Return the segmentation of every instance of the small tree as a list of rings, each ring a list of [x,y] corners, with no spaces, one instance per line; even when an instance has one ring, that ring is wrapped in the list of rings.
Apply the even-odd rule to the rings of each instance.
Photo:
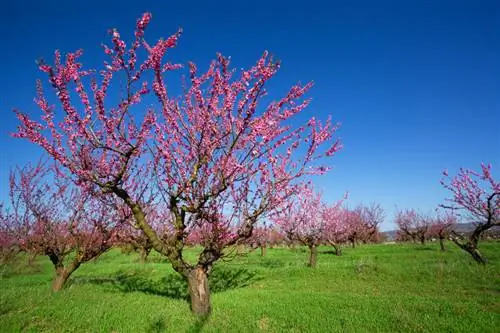
[[[347,228],[347,239],[351,244],[352,248],[356,248],[356,245],[363,236],[366,231],[366,226],[363,220],[361,207],[357,207],[356,209],[352,210],[346,208],[343,214],[344,223],[346,224]]]
[[[17,222],[14,215],[4,207],[4,204],[0,202],[0,265],[11,263],[21,250],[18,243],[17,236],[17,231],[20,227],[15,223]]]
[[[459,172],[455,177],[451,178],[446,171],[443,173],[444,177],[441,181],[441,184],[452,193],[452,197],[446,200],[448,203],[440,206],[460,215],[463,215],[475,224],[475,229],[466,240],[453,231],[451,234],[451,238],[454,243],[462,249],[470,254],[477,263],[485,264],[485,260],[478,250],[478,244],[482,234],[491,228],[500,225],[500,184],[494,180],[491,171],[491,165],[487,165],[481,164],[481,172],[461,168]]]
[[[379,242],[379,225],[383,222],[385,217],[385,213],[383,209],[378,203],[372,203],[368,206],[360,206],[360,212],[361,218],[364,224],[364,229],[365,231],[362,240],[365,242]]]
[[[406,235],[408,239],[409,237],[413,242],[420,241],[421,245],[425,244],[426,237],[431,221],[429,217],[418,214],[415,210],[408,209],[397,212],[395,222],[398,228],[401,235]]]
[[[342,256],[342,250],[341,245],[347,241],[349,233],[349,226],[345,217],[345,213],[346,215],[349,210],[339,207],[338,204],[334,204],[326,206],[323,212],[323,217],[326,222],[326,226],[323,237],[325,242],[333,247],[337,256]]]
[[[329,168],[316,162],[319,158],[333,156],[342,146],[332,137],[337,127],[313,118],[302,126],[294,126],[290,119],[305,109],[310,102],[302,97],[313,84],[294,85],[284,97],[262,106],[266,83],[277,73],[280,66],[266,51],[253,67],[237,76],[229,68],[229,59],[219,55],[206,72],[200,75],[194,63],[189,65],[189,79],[180,98],[169,96],[163,75],[181,66],[164,62],[165,53],[176,45],[180,32],[151,46],[144,38],[144,31],[152,16],[147,13],[137,22],[134,40],[128,49],[117,30],[111,31],[112,47],[104,46],[104,52],[110,59],[100,72],[101,82],[97,83],[95,71],[84,70],[77,60],[83,52],[69,53],[63,63],[60,53],[56,51],[54,67],[40,61],[39,68],[47,74],[61,106],[62,116],[48,102],[39,83],[37,103],[42,111],[42,121],[37,121],[22,113],[16,112],[21,123],[15,136],[25,138],[45,149],[50,156],[64,166],[78,184],[120,198],[132,212],[135,226],[144,232],[156,251],[168,258],[173,268],[188,281],[192,312],[206,316],[211,310],[208,276],[214,263],[225,255],[224,250],[251,236],[254,225],[277,207],[295,191],[299,179],[307,175],[325,173]],[[148,220],[144,195],[153,183],[172,216],[163,223],[169,224],[170,237],[161,237]],[[189,233],[200,227],[212,235],[195,262],[188,262],[183,254]],[[123,77],[124,94],[113,99],[115,105],[106,99],[112,79]],[[136,107],[147,94],[153,94],[159,103],[155,106],[148,106],[145,111]],[[138,52],[142,47],[147,53],[144,61],[139,61]],[[87,76],[92,76],[89,92],[86,82]],[[73,88],[76,94],[69,94]]]
[[[309,256],[308,267],[316,267],[317,263],[317,247],[325,241],[325,236],[330,228],[328,223],[333,223],[337,221],[329,217],[328,213],[339,209],[340,202],[331,207],[327,207],[322,201],[321,194],[315,193],[311,186],[304,186],[298,194],[289,201],[284,209],[272,217],[274,221],[283,231],[286,234],[293,239],[298,241],[309,248]]]
[[[251,237],[247,241],[248,245],[253,249],[260,248],[261,256],[265,256],[267,252],[267,248],[271,241],[271,232],[273,231],[268,225],[264,224],[263,226],[256,227],[253,231]]]
[[[17,245],[23,250],[40,255],[46,255],[54,265],[55,275],[52,286],[53,291],[61,290],[70,276],[84,263],[96,258],[112,247],[116,231],[122,222],[117,216],[116,207],[111,207],[111,203],[98,200],[88,193],[73,186],[69,181],[58,176],[57,170],[47,168],[41,161],[34,167],[29,165],[12,173],[10,180],[10,194],[13,211],[12,218],[16,227]]]
[[[428,234],[429,237],[435,237],[439,239],[441,251],[445,251],[444,241],[448,238],[453,227],[456,223],[456,217],[452,214],[447,213],[445,214],[437,214],[436,218],[432,219],[431,223],[429,227]]]

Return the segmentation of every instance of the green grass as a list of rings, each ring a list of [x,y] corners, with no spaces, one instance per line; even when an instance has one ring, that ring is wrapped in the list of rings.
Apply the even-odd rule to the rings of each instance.
[[[260,257],[259,251],[216,266],[211,278],[213,314],[205,321],[193,317],[189,311],[185,284],[159,256],[153,256],[147,265],[138,264],[136,255],[126,255],[115,249],[94,262],[85,264],[75,273],[66,289],[58,294],[51,293],[50,287],[53,271],[47,259],[39,257],[35,268],[21,266],[0,268],[0,332],[245,332],[497,332],[500,325],[500,242],[484,243],[480,246],[490,263],[485,268],[475,264],[466,253],[449,244],[449,251],[441,254],[436,243],[425,245],[365,245],[355,249],[345,248],[342,258],[331,254],[328,247],[321,248],[316,270],[304,266],[308,256],[305,249],[269,249],[266,257]]]

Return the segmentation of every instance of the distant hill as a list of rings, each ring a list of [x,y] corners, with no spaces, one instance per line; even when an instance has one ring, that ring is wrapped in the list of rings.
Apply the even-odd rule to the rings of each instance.
[[[455,225],[453,229],[456,233],[461,234],[465,234],[471,232],[475,229],[475,227],[473,223],[460,223]],[[392,241],[396,240],[397,230],[389,230],[391,231],[380,232],[385,236],[386,236],[387,241]],[[494,227],[487,231],[490,233],[500,233],[500,227]]]

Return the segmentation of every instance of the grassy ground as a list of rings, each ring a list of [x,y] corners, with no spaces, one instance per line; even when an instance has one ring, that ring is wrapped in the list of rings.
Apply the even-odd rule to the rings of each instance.
[[[335,257],[327,247],[320,249],[318,269],[305,268],[307,256],[305,249],[269,249],[266,257],[260,257],[258,251],[217,266],[211,278],[213,313],[207,320],[198,320],[189,313],[185,285],[160,257],[154,257],[146,266],[137,262],[137,255],[125,255],[116,250],[109,252],[94,262],[85,264],[75,274],[66,290],[58,294],[50,293],[52,269],[47,259],[40,257],[35,268],[19,266],[14,268],[0,267],[0,332],[245,332],[497,332],[500,325],[500,242],[493,242],[480,245],[491,263],[483,268],[472,262],[468,255],[449,244],[449,251],[441,254],[437,244],[419,245],[365,245],[355,249],[345,248],[343,257]]]

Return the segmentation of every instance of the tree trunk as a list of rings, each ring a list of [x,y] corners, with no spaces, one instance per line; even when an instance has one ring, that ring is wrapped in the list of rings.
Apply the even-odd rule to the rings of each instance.
[[[244,254],[245,252],[245,245],[243,244],[238,244],[236,247],[236,254],[239,255]]]
[[[265,256],[267,252],[267,248],[266,244],[262,244],[260,247],[261,252],[261,256]]]
[[[421,245],[425,245],[425,237],[420,237],[420,241]]]
[[[141,247],[140,252],[140,262],[142,263],[146,263],[149,255],[151,251],[151,248],[149,248]]]
[[[68,279],[75,270],[79,267],[81,263],[79,262],[73,262],[67,267],[63,267],[65,266],[60,265],[56,267],[56,276],[55,276],[52,284],[52,288],[53,292],[57,292],[61,290],[65,285]]]
[[[335,244],[331,245],[333,246],[335,250],[335,254],[338,256],[341,256],[342,254],[342,250],[340,246],[341,245]]]
[[[468,252],[469,252],[475,261],[480,264],[486,264],[486,261],[482,256],[477,248],[469,248],[465,250]]]
[[[462,243],[459,236],[456,233],[452,232],[451,235],[451,240],[458,246],[462,249],[469,253],[476,262],[480,264],[486,264],[486,259],[482,257],[482,256],[477,248],[478,241],[480,234],[480,232],[476,233],[478,229],[476,229],[473,234],[470,238],[466,243]]]
[[[206,271],[203,267],[197,267],[189,272],[188,271],[187,277],[191,303],[191,309],[194,314],[200,316],[206,316],[210,314],[211,310],[210,292],[209,288],[208,275]]]
[[[442,237],[439,237],[440,247],[441,251],[445,251],[444,240],[446,238]]]
[[[310,267],[315,268],[317,264],[317,249],[316,245],[310,245],[309,247],[310,253],[308,265]]]

